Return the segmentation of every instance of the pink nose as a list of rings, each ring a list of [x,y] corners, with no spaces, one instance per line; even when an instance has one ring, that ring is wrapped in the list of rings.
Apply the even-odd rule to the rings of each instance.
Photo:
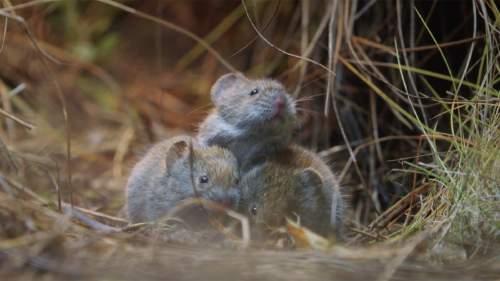
[[[283,110],[284,109],[286,104],[285,97],[284,97],[281,95],[280,95],[275,99],[274,104],[274,106],[276,110],[277,114],[280,114]]]

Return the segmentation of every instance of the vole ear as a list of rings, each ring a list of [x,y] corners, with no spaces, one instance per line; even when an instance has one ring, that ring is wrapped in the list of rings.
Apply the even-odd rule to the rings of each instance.
[[[184,140],[181,140],[176,142],[171,146],[167,152],[165,161],[166,165],[166,169],[168,173],[172,168],[175,163],[186,155],[188,155],[189,151],[188,143]]]
[[[297,181],[300,185],[304,187],[309,186],[319,187],[323,185],[323,180],[321,175],[315,170],[311,168],[307,168],[299,172],[295,175]]]
[[[240,75],[236,73],[230,73],[222,76],[218,79],[212,87],[211,90],[211,99],[215,104],[221,95],[221,93],[233,86],[235,82],[239,79],[240,79]]]

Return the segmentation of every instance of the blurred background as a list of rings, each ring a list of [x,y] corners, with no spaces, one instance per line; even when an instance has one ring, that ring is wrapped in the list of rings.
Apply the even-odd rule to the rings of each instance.
[[[193,133],[212,107],[209,95],[210,87],[221,74],[238,70],[251,77],[271,77],[283,82],[298,102],[301,125],[295,132],[295,140],[325,157],[342,180],[349,204],[349,223],[354,243],[362,241],[391,241],[410,236],[420,230],[439,229],[431,233],[439,237],[447,237],[467,256],[492,247],[483,247],[485,241],[498,242],[500,153],[499,128],[499,44],[500,13],[494,0],[448,1],[416,0],[295,1],[219,0],[189,1],[172,0],[156,1],[32,1],[2,0],[0,14],[0,87],[2,115],[0,130],[2,161],[1,183],[5,194],[17,194],[16,187],[27,187],[42,200],[71,202],[86,209],[120,217],[126,178],[133,164],[153,142],[180,133]],[[14,238],[30,228],[13,218],[16,211],[6,202],[0,215],[12,219],[11,228],[3,226],[2,237]]]

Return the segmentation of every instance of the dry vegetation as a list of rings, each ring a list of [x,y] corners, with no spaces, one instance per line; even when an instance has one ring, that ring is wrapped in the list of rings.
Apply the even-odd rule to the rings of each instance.
[[[1,0],[0,17],[0,280],[13,280],[86,278],[104,280],[188,279],[385,280],[500,280],[500,10],[494,0],[446,1],[395,0],[311,1],[113,1]],[[273,76],[284,82],[299,102],[302,125],[296,132],[296,141],[318,151],[334,165],[344,185],[350,203],[347,240],[343,244],[304,236],[303,229],[289,228],[296,242],[281,238],[258,242],[241,235],[241,217],[222,209],[232,217],[233,233],[225,234],[219,225],[206,233],[179,228],[177,224],[157,225],[129,225],[123,217],[123,191],[128,171],[151,142],[180,133],[193,132],[210,107],[209,87],[221,73],[238,70],[253,76]]]

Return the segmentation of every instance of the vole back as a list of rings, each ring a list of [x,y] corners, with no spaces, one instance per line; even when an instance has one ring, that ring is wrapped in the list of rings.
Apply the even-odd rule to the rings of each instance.
[[[188,136],[178,136],[159,143],[150,149],[143,159],[139,161],[133,169],[128,181],[126,191],[128,216],[132,223],[156,220],[163,216],[181,200],[197,196],[228,205],[237,204],[240,193],[237,187],[239,178],[238,168],[236,159],[230,151],[217,147],[207,147],[201,146]]]
[[[311,205],[313,203],[307,203],[313,194],[315,198],[321,198],[321,211],[312,209],[307,212],[302,207],[303,215],[307,220],[308,216],[312,215],[312,219],[319,220],[321,227],[315,226],[316,229],[325,230],[333,230],[339,237],[342,236],[344,211],[344,202],[343,197],[338,180],[326,164],[318,155],[313,152],[296,145],[290,145],[290,146],[266,157],[264,157],[263,164],[256,165],[247,174],[243,175],[242,185],[247,198],[249,193],[253,201],[257,201],[264,202],[265,210],[274,208],[281,211],[277,212],[281,217],[288,212],[282,211],[292,206],[289,199],[299,200],[297,204],[304,200],[302,204]],[[264,190],[277,190],[271,194],[277,197],[271,200],[266,198],[265,194],[258,195]],[[313,171],[313,176],[297,178],[296,174],[305,171]],[[313,189],[321,193],[307,193],[305,187],[312,186]],[[281,197],[289,200],[281,200],[277,194],[282,194]],[[329,227],[324,227],[326,222]],[[255,190],[251,190],[253,185]],[[297,190],[302,190],[298,194]],[[321,213],[321,217],[317,215]]]
[[[285,224],[285,217],[292,219],[300,218],[300,223],[306,227],[318,233],[326,236],[333,232],[333,228],[330,224],[330,219],[331,191],[325,186],[324,181],[320,174],[315,170],[311,168],[301,169],[296,169],[270,162],[267,162],[262,165],[256,167],[243,176],[242,181],[242,202],[239,204],[241,212],[247,215],[254,224],[258,234],[262,234],[266,229],[281,226]]]
[[[291,142],[292,132],[296,122],[296,113],[294,101],[287,93],[283,85],[272,79],[250,79],[238,74],[226,74],[219,78],[212,88],[211,96],[215,109],[200,126],[198,136],[199,141],[206,145],[217,145],[227,148],[233,152],[242,166],[248,161],[252,160],[285,147]]]

